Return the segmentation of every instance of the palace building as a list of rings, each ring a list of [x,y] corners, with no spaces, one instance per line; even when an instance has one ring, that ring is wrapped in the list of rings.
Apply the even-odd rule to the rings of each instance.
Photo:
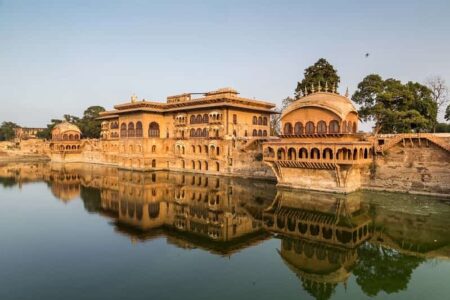
[[[306,94],[289,105],[283,112],[281,116],[281,126],[282,132],[279,140],[265,142],[263,147],[264,161],[272,167],[280,185],[298,188],[338,192],[352,192],[360,187],[362,173],[366,171],[373,158],[373,142],[367,140],[365,134],[358,133],[358,113],[348,97],[339,95],[334,89],[321,89],[320,84],[315,92]]]
[[[101,145],[104,155],[104,162],[114,164],[124,168],[183,170],[212,173],[235,173],[246,169],[249,174],[260,169],[261,175],[265,177],[270,170],[255,158],[262,142],[271,139],[270,124],[270,117],[274,112],[275,105],[271,103],[240,97],[237,91],[230,88],[205,93],[198,97],[194,94],[184,94],[167,97],[167,103],[154,102],[145,100],[138,101],[137,97],[133,96],[130,102],[116,105],[114,110],[101,113],[99,119],[102,119]]]

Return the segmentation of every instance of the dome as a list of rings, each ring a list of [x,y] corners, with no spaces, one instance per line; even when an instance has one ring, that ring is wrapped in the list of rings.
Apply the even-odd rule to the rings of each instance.
[[[307,107],[309,108],[313,107],[327,110],[332,112],[337,115],[341,120],[345,119],[348,114],[352,112],[358,114],[356,109],[349,98],[340,95],[335,93],[325,92],[316,92],[303,97],[295,101],[288,106],[283,112],[281,118],[296,110]]]
[[[53,127],[52,133],[54,132],[63,133],[69,131],[75,131],[79,133],[81,133],[81,130],[75,125],[66,121],[63,122],[58,124]]]

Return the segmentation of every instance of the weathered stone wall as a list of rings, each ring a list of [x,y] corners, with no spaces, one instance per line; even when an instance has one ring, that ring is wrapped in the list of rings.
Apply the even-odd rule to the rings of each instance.
[[[404,145],[399,143],[387,151],[384,156],[378,155],[374,160],[375,165],[372,170],[372,175],[370,171],[363,176],[363,188],[371,189],[419,193],[428,193],[445,194],[450,195],[450,153],[431,143],[419,145],[417,143]]]

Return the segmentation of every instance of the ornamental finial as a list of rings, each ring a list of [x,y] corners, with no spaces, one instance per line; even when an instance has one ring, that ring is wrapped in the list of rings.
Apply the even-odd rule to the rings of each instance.
[[[314,87],[314,86],[311,82],[311,93],[314,93],[315,92]]]
[[[328,92],[328,83],[329,82],[325,81],[325,92]]]
[[[318,86],[318,92],[321,92],[321,82],[319,79]]]
[[[348,87],[346,88],[345,97],[349,98],[347,97],[349,97],[349,92]]]

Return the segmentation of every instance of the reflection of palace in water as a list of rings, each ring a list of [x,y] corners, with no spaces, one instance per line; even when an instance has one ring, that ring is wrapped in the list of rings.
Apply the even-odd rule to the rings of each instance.
[[[205,238],[211,241],[229,242],[257,232],[262,232],[262,220],[257,217],[262,215],[263,210],[273,197],[275,192],[273,185],[263,182],[224,177],[207,176],[189,173],[184,174],[164,172],[144,173],[125,171],[118,171],[117,180],[111,182],[110,187],[102,190],[101,195],[101,208],[116,218],[119,230],[133,234],[133,229],[138,231],[134,233],[138,238],[142,233],[157,229],[165,229],[183,233],[188,233],[200,238]]]
[[[318,298],[328,298],[333,292],[336,285],[340,283],[346,283],[351,271],[358,260],[357,247],[370,237],[370,225],[371,221],[366,210],[362,207],[361,198],[352,196],[345,196],[333,194],[311,193],[300,193],[289,190],[279,190],[271,206],[265,210],[263,218],[265,226],[268,230],[278,234],[281,239],[281,249],[279,253],[286,265],[298,276],[306,290]]]
[[[313,192],[301,192],[285,189],[277,189],[273,183],[232,177],[222,177],[189,173],[155,172],[136,172],[97,165],[67,164],[33,164],[0,167],[0,183],[4,186],[22,185],[29,182],[45,181],[54,196],[64,202],[81,198],[87,211],[110,218],[116,231],[128,237],[134,242],[142,242],[164,236],[168,243],[184,248],[199,248],[221,255],[228,255],[268,238],[271,234],[280,239],[279,255],[281,259],[292,272],[296,274],[305,290],[318,299],[327,299],[333,294],[337,285],[346,284],[351,273],[359,279],[358,283],[364,291],[369,286],[377,289],[367,289],[371,294],[381,291],[389,293],[401,290],[408,284],[411,272],[426,258],[450,258],[450,238],[447,233],[450,226],[450,206],[432,199],[416,197],[412,206],[411,198],[406,195],[375,193],[355,193],[348,195]],[[393,284],[388,291],[383,285],[386,279],[392,277]],[[403,273],[398,274],[394,262],[402,261]]]

